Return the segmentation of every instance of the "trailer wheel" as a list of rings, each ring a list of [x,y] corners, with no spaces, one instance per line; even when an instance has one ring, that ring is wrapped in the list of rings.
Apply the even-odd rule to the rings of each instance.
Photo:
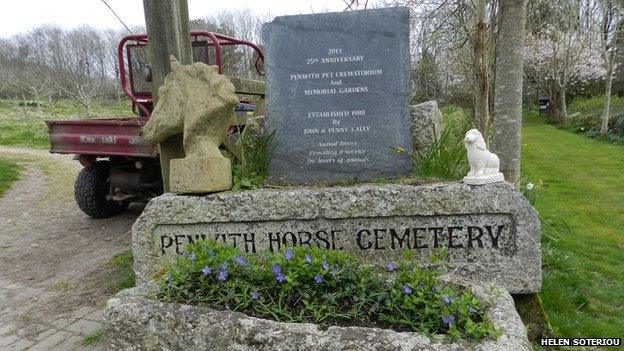
[[[78,205],[81,210],[88,215],[94,218],[107,218],[123,212],[129,206],[129,202],[122,202],[108,201],[106,198],[109,192],[110,182],[109,184],[110,164],[108,161],[96,161],[93,165],[83,168],[80,172],[76,180],[75,187],[75,198]]]

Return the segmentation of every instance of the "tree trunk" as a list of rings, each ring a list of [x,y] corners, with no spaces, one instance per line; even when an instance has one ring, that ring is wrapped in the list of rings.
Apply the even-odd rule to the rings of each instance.
[[[610,116],[610,112],[611,92],[612,88],[613,68],[613,57],[611,57],[607,63],[607,71],[605,79],[605,91],[603,111],[601,119],[600,136],[607,136],[608,132],[608,124]]]
[[[500,0],[499,4],[500,22],[496,64],[495,98],[494,107],[494,121],[493,149],[498,155],[501,161],[501,170],[508,182],[518,185],[520,177],[520,156],[522,113],[523,72],[523,58],[525,23],[525,9],[523,0]]]
[[[485,46],[486,33],[485,14],[485,0],[477,0],[474,4],[476,9],[474,43],[474,61],[475,87],[475,122],[477,128],[487,141],[487,134],[490,121],[489,114],[489,103],[488,96],[489,92],[488,77],[488,67]]]
[[[559,100],[559,111],[558,115],[559,119],[560,122],[564,122],[568,118],[567,105],[566,91],[565,87],[560,89]]]

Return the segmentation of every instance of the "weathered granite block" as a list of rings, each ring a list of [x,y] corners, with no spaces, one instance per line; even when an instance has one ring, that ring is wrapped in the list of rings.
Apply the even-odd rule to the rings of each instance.
[[[386,329],[355,327],[330,327],[324,330],[313,324],[285,323],[251,317],[238,312],[217,310],[211,308],[172,303],[165,303],[144,298],[143,293],[135,288],[123,291],[109,301],[105,313],[106,326],[105,333],[109,350],[267,350],[319,351],[324,350],[419,351],[499,351],[527,351],[532,349],[522,322],[515,310],[512,297],[501,288],[474,286],[474,294],[492,305],[487,313],[489,319],[502,334],[497,340],[485,340],[477,343],[461,340],[451,343],[444,340],[442,336],[427,337],[413,332],[397,332]]]
[[[315,187],[259,190],[240,192],[225,192],[203,196],[177,196],[166,194],[152,200],[133,226],[133,251],[138,284],[143,285],[153,279],[154,275],[168,259],[183,252],[186,244],[203,238],[207,238],[234,245],[244,252],[276,251],[288,246],[311,245],[329,249],[349,251],[365,261],[387,261],[401,257],[405,250],[411,250],[416,258],[426,263],[431,252],[444,247],[448,252],[449,273],[453,276],[466,278],[479,282],[493,282],[513,293],[533,293],[539,291],[541,280],[540,225],[537,214],[524,197],[512,186],[505,182],[483,186],[470,186],[459,183],[436,183],[418,186],[406,185],[378,185],[368,184],[349,187]]]
[[[293,184],[312,183],[319,181],[338,182],[356,179],[365,180],[409,174],[413,169],[408,154],[395,152],[394,148],[403,147],[411,151],[409,105],[410,91],[409,8],[394,8],[278,17],[263,26],[267,76],[267,132],[275,131],[276,150],[270,168],[270,180],[275,183]]]
[[[411,130],[414,152],[420,156],[424,156],[432,146],[437,138],[439,138],[443,129],[443,120],[441,111],[439,109],[436,101],[430,101],[415,105],[410,106],[411,121]]]

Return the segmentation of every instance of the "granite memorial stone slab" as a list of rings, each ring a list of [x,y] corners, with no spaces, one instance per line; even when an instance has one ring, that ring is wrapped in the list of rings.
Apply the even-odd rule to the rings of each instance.
[[[242,192],[226,192],[204,196],[174,196],[169,193],[153,199],[133,226],[133,251],[138,285],[148,283],[168,260],[184,252],[186,245],[202,239],[210,239],[237,247],[243,253],[253,253],[282,250],[294,246],[311,246],[353,253],[364,261],[382,263],[401,258],[406,251],[411,251],[415,259],[427,264],[431,253],[446,250],[449,274],[479,282],[492,282],[505,288],[512,293],[533,293],[539,291],[541,279],[540,225],[537,215],[526,199],[512,186],[505,182],[483,186],[470,186],[458,183],[437,183],[419,186],[403,185],[363,185],[348,187],[313,187],[282,189],[266,189]]]
[[[361,11],[278,17],[263,26],[267,77],[267,132],[275,131],[276,148],[270,167],[271,182],[296,184],[323,181],[331,182],[387,178],[409,173],[413,167],[408,154],[394,152],[396,146],[412,150],[409,103],[410,94],[409,13],[408,8],[389,8]]]

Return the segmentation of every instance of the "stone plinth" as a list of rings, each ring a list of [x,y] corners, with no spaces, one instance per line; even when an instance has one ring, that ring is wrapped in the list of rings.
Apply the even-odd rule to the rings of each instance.
[[[184,158],[176,159],[171,160],[170,166],[171,170],[170,181],[171,192],[178,194],[191,194],[221,191],[231,189],[232,185],[231,160],[224,157],[188,157]]]
[[[507,292],[494,287],[481,288],[477,286],[472,288],[476,295],[492,305],[486,315],[502,335],[496,340],[484,340],[480,342],[470,342],[462,340],[451,343],[438,336],[429,337],[413,332],[397,332],[385,329],[335,326],[323,329],[314,324],[284,323],[251,317],[241,313],[173,303],[164,303],[145,298],[139,289],[126,290],[109,300],[105,313],[106,326],[105,333],[109,350],[250,350],[296,350],[301,351],[342,350],[409,351],[415,350],[428,351],[475,350],[492,351],[527,351],[531,349],[522,321],[515,310],[513,300]]]
[[[502,182],[481,186],[471,186],[459,183],[437,183],[419,186],[390,184],[378,185],[371,184],[346,187],[307,187],[218,193],[204,196],[177,196],[166,194],[152,200],[133,226],[133,251],[138,285],[146,285],[166,261],[183,252],[185,245],[203,238],[211,239],[237,246],[243,252],[277,251],[289,246],[308,245],[351,252],[364,261],[383,262],[400,258],[406,250],[412,251],[415,258],[427,264],[430,253],[444,248],[448,253],[448,271],[451,276],[479,282],[492,282],[503,287],[511,293],[534,293],[539,291],[541,283],[540,225],[537,214],[524,197],[510,184]]]

